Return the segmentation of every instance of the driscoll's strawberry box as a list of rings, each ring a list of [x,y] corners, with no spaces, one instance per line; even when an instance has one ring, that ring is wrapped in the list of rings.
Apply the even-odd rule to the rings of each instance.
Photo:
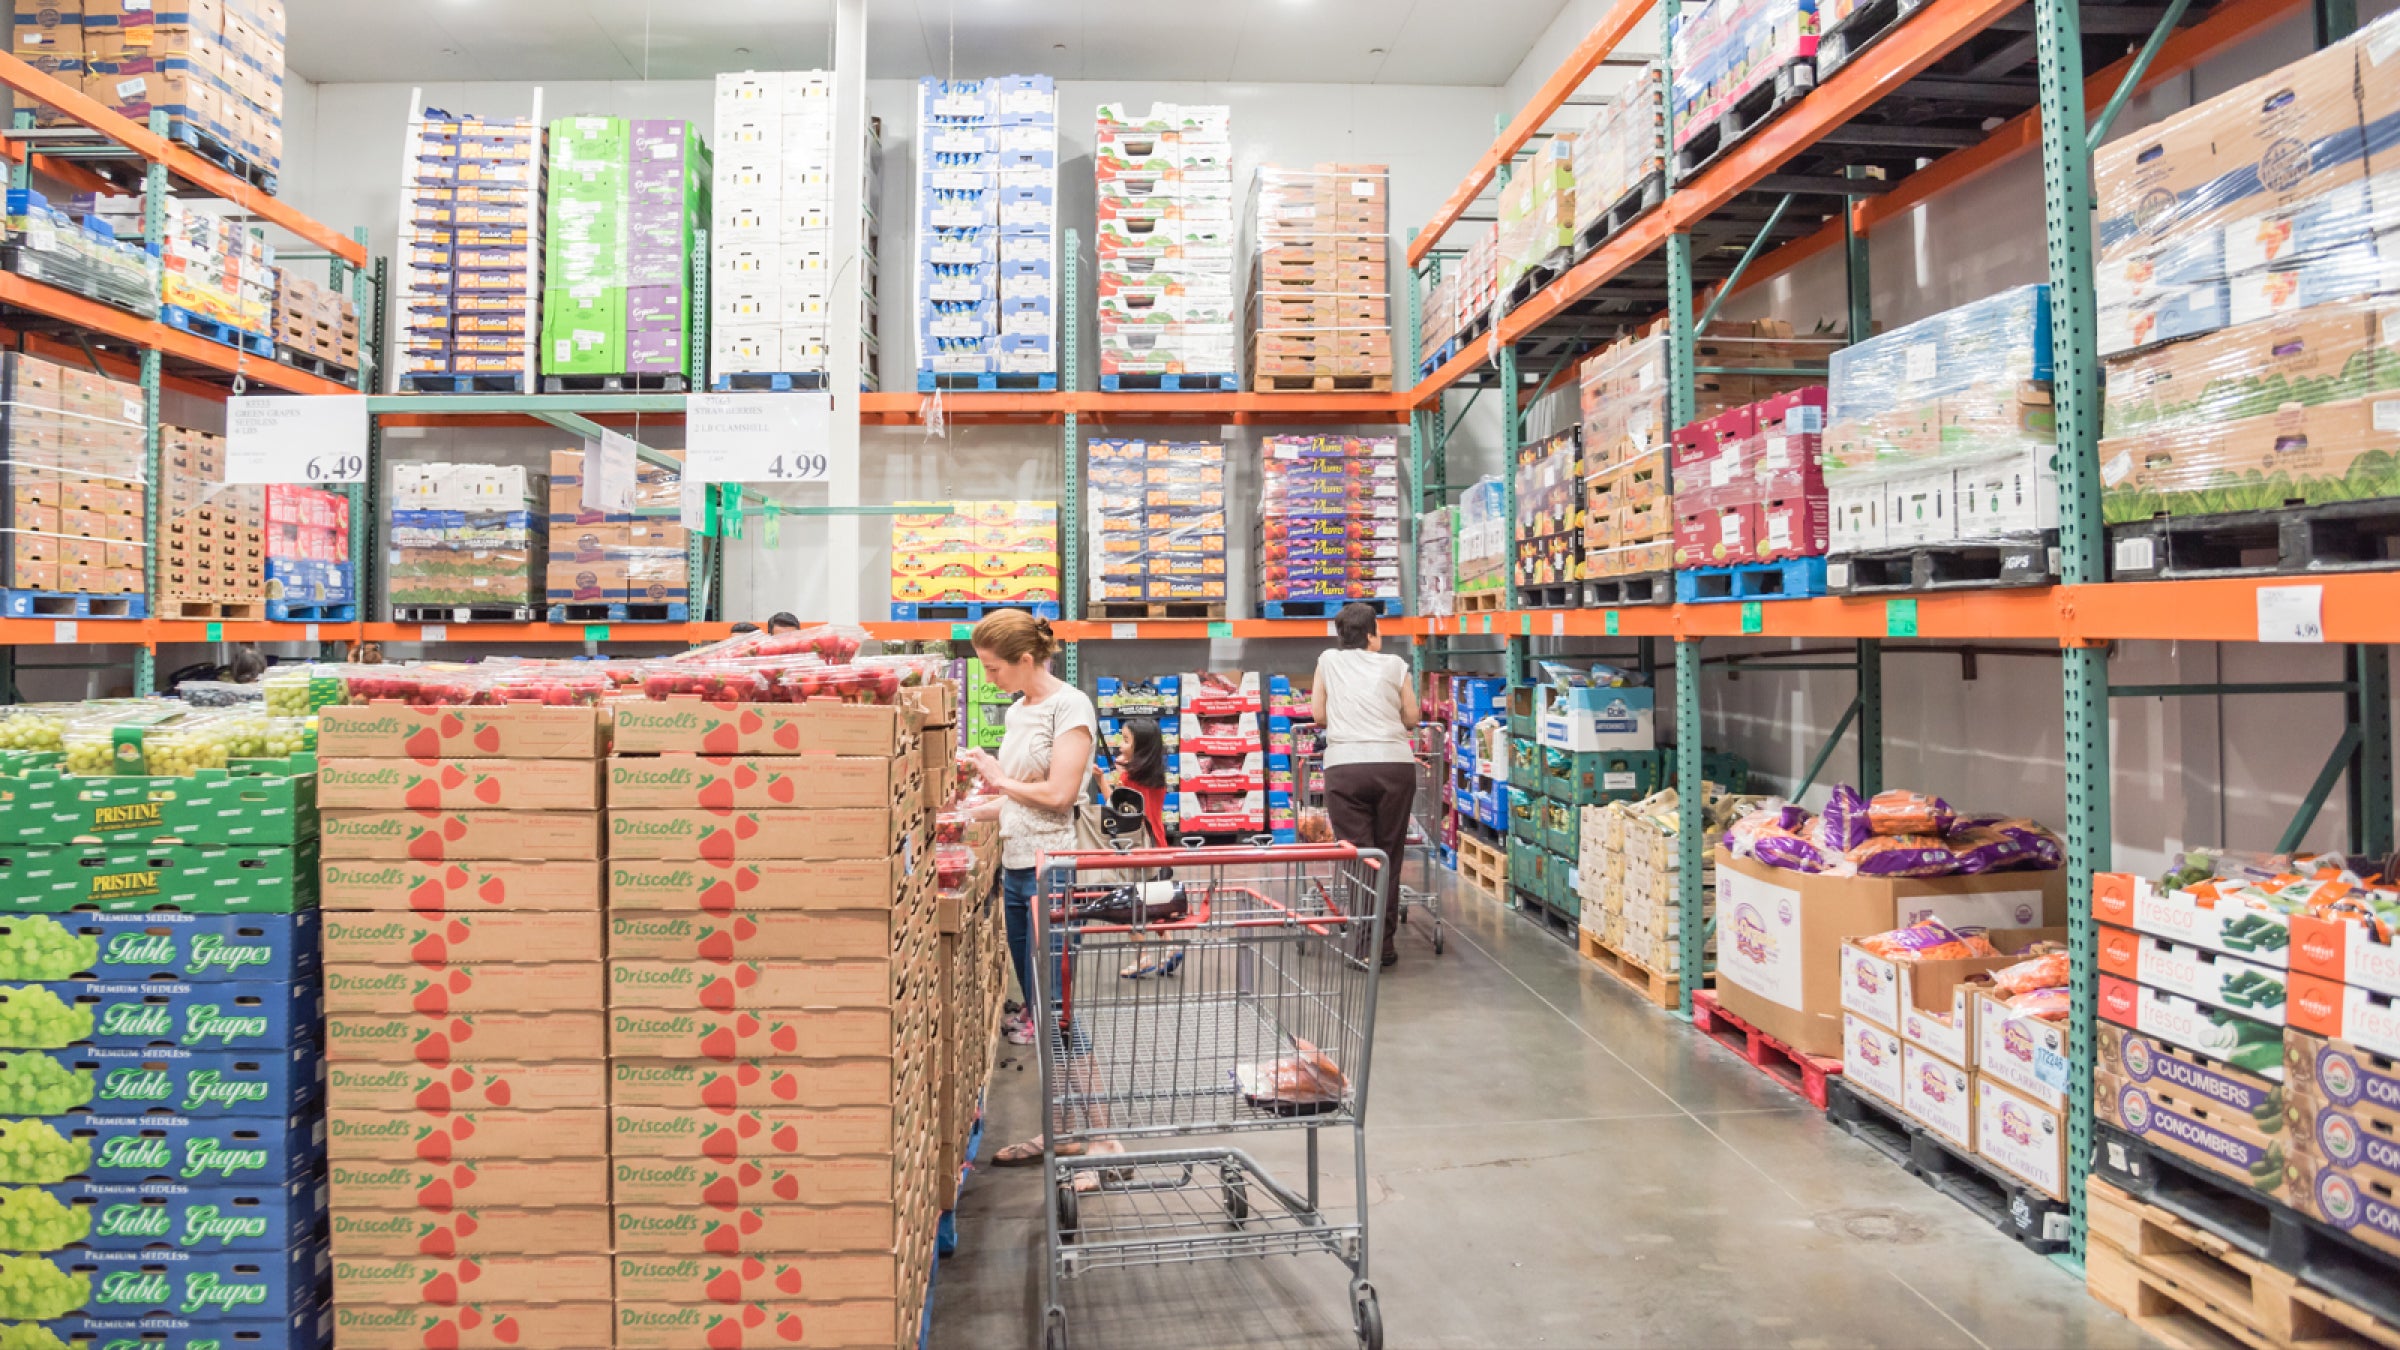
[[[407,859],[419,862],[548,859],[596,859],[602,856],[601,815],[595,812],[405,810],[399,811],[325,811],[320,815],[321,855],[328,859]]]
[[[898,1239],[895,1215],[889,1205],[810,1207],[756,1205],[729,1209],[683,1206],[616,1206],[614,1219],[615,1250],[620,1254],[705,1255],[720,1257],[820,1251],[839,1252],[888,1251]]]
[[[882,859],[896,852],[915,822],[915,813],[877,807],[812,810],[611,810],[608,814],[609,851],[612,859],[742,860],[766,858],[807,859]]]
[[[897,806],[913,799],[921,771],[919,761],[872,756],[812,755],[802,760],[789,756],[704,756],[673,754],[650,757],[619,755],[608,760],[608,803],[615,807],[652,808],[764,809],[851,806]]]
[[[745,1108],[790,1105],[814,1107],[891,1104],[897,1079],[891,1059],[867,1057],[857,1059],[818,1061],[738,1061],[726,1064],[620,1059],[608,1065],[610,1104],[722,1112]]]
[[[619,1008],[608,1014],[609,1054],[621,1058],[696,1058],[722,1062],[769,1058],[839,1058],[893,1054],[897,1046],[897,1024],[889,1009],[821,1010],[807,1013],[695,1012]]]
[[[603,723],[596,710],[586,706],[554,707],[531,703],[435,707],[380,701],[324,707],[318,711],[318,752],[320,760],[356,757],[438,759],[548,758],[591,759],[601,754]]]
[[[750,961],[698,965],[681,961],[615,960],[609,966],[608,995],[611,1008],[725,1011],[739,1009],[758,1011],[890,1006],[895,998],[895,969],[889,956],[878,959],[842,961]]]
[[[679,1304],[621,1300],[616,1307],[615,1347],[619,1350],[747,1350],[751,1347],[845,1347],[895,1344],[900,1335],[893,1302],[885,1299],[836,1302],[757,1301],[735,1305],[709,1302]]]
[[[375,1210],[343,1208],[332,1215],[329,1243],[336,1258],[491,1257],[606,1251],[610,1240],[610,1212],[606,1205],[552,1208],[459,1208],[440,1214],[414,1209]]]
[[[489,1061],[527,1062],[600,1058],[606,1051],[608,1028],[604,1013],[578,1011],[543,1013],[508,1012],[420,1014],[336,1018],[326,1022],[326,1056],[329,1063],[413,1063],[438,1066]]]
[[[674,696],[663,699],[624,700],[612,704],[615,754],[690,753],[708,755],[856,755],[894,757],[908,751],[923,727],[922,713],[899,705],[874,705],[824,701],[796,704],[771,704],[704,701],[698,697]]]
[[[521,1350],[528,1346],[598,1346],[612,1344],[614,1309],[608,1301],[565,1304],[484,1300],[453,1307],[342,1305],[331,1310],[338,1345],[347,1350],[423,1350],[429,1346],[451,1347],[455,1350]]]
[[[437,809],[596,810],[601,804],[599,761],[567,759],[451,760],[436,758],[387,758],[383,759],[322,759],[317,773],[320,809]]]
[[[336,1259],[332,1265],[336,1305],[353,1304],[441,1308],[494,1302],[607,1303],[611,1297],[611,1261],[604,1255],[555,1254],[536,1257]]]
[[[506,911],[597,910],[602,892],[602,870],[597,860],[546,860],[424,861],[406,859],[326,860],[322,867],[321,906],[326,910],[408,911],[438,913]]]
[[[607,1197],[610,1186],[610,1165],[604,1155],[585,1158],[428,1161],[417,1159],[334,1162],[326,1169],[331,1203],[336,1212],[348,1209],[414,1209],[436,1214],[475,1208],[538,1208],[592,1204],[591,1197]]]
[[[595,1059],[552,1063],[463,1063],[440,1067],[413,1063],[333,1065],[326,1070],[328,1107],[335,1112],[408,1111],[433,1114],[490,1109],[533,1111],[604,1108],[610,1099],[607,1067]]]
[[[814,960],[868,959],[885,956],[893,950],[895,915],[888,909],[828,912],[782,911],[725,915],[636,910],[609,914],[609,950],[618,959],[656,959],[723,963],[741,960],[804,958]]]
[[[908,858],[897,854],[876,858],[823,860],[775,859],[727,860],[693,859],[613,859],[607,868],[608,904],[612,913],[628,910],[719,915],[854,910],[889,908],[909,879]]]
[[[669,1108],[613,1107],[609,1115],[612,1156],[619,1159],[638,1157],[703,1158],[725,1161],[890,1152],[894,1144],[893,1110],[878,1105],[832,1108],[747,1108],[728,1114],[697,1115]]]
[[[335,1112],[328,1117],[328,1158],[340,1162],[575,1158],[607,1156],[607,1115],[597,1110],[520,1111],[488,1110],[428,1112]]]
[[[516,963],[597,962],[602,956],[600,916],[592,912],[565,911],[478,914],[358,912],[324,914],[323,953],[327,963],[405,965],[428,969],[496,962]]]
[[[327,1010],[337,1016],[415,1014],[436,1017],[451,1013],[523,1011],[594,1006],[604,985],[601,962],[461,965],[429,970],[414,966],[330,964],[325,973]]]
[[[616,1205],[698,1206],[721,1211],[752,1205],[840,1205],[889,1204],[896,1191],[901,1159],[886,1155],[807,1159],[803,1161],[691,1159],[621,1157],[611,1161],[612,1192]]]
[[[620,1253],[615,1262],[617,1295],[622,1300],[685,1303],[738,1303],[758,1299],[828,1300],[889,1297],[895,1292],[896,1268],[891,1255],[855,1254],[821,1256],[783,1255],[758,1256],[658,1255]]]

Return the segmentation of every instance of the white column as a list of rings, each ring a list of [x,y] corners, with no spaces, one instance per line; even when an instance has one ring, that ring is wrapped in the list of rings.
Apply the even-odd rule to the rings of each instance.
[[[834,18],[833,203],[830,224],[830,254],[835,277],[829,293],[828,385],[834,397],[829,456],[833,468],[826,495],[829,506],[860,505],[860,406],[862,331],[862,260],[867,109],[866,0],[836,0]],[[861,618],[861,519],[855,516],[839,515],[826,518],[826,619],[855,622]]]

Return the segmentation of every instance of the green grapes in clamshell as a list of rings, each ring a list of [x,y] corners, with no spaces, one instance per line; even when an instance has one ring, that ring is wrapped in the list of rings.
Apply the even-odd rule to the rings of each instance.
[[[46,714],[25,713],[0,718],[0,750],[43,751],[59,751],[62,747],[64,724],[62,719]]]
[[[88,1140],[71,1138],[43,1119],[0,1120],[0,1183],[47,1185],[58,1184],[88,1171],[92,1161],[92,1146]]]

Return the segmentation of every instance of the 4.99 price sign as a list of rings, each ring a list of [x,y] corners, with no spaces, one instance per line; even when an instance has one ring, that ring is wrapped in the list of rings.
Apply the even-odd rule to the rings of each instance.
[[[226,482],[230,484],[296,484],[335,485],[362,482],[366,476],[368,435],[367,399],[363,396],[243,396],[227,401]]]
[[[830,475],[831,395],[800,393],[693,394],[687,404],[687,473],[696,482],[824,482]]]

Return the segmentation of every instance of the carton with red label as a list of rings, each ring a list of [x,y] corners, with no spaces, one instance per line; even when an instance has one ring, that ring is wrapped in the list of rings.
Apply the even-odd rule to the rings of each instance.
[[[605,1155],[546,1159],[507,1158],[434,1161],[413,1158],[332,1163],[328,1168],[329,1198],[334,1209],[415,1209],[435,1214],[473,1207],[530,1208],[589,1205],[610,1194],[610,1168]]]
[[[318,711],[318,752],[321,761],[340,758],[495,759],[553,758],[594,759],[602,752],[603,725],[597,710],[586,706],[559,707],[530,703],[464,706],[422,706],[386,701],[328,706]]]
[[[615,1058],[700,1059],[722,1062],[747,1059],[888,1056],[897,1048],[895,1019],[889,1009],[852,1009],[770,1014],[748,1012],[656,1010],[629,1008],[612,1010],[608,1017],[609,1054]]]
[[[894,913],[887,909],[824,912],[788,911],[724,914],[632,910],[609,914],[609,951],[619,959],[660,959],[722,963],[766,958],[825,960],[878,958],[892,952],[894,941]]]
[[[888,1299],[825,1302],[761,1300],[734,1304],[711,1302],[669,1303],[620,1299],[614,1345],[619,1350],[683,1350],[696,1346],[742,1350],[746,1347],[796,1348],[877,1346],[896,1343],[903,1337],[894,1300]]]
[[[2280,1081],[2284,1071],[2282,1059],[2283,1027],[2194,1001],[2186,996],[2137,984],[2118,976],[2103,974],[2098,978],[2098,1010],[2100,1018],[2195,1051],[2264,1078]],[[2304,1001],[2299,978],[2291,985],[2291,1014],[2296,1024]]]
[[[889,1058],[862,1057],[856,1059],[813,1061],[742,1060],[729,1063],[619,1059],[608,1066],[610,1100],[614,1105],[662,1107],[693,1111],[728,1112],[743,1108],[789,1105],[816,1107],[892,1104],[898,1076]]]
[[[2240,1014],[2255,1021],[2277,1025],[2284,1022],[2288,972],[2280,968],[2257,965],[2226,954],[2101,924],[2097,931],[2099,970]]]
[[[608,996],[611,1008],[725,1010],[764,1010],[891,1006],[896,997],[894,964],[888,953],[878,958],[842,961],[742,961],[722,963],[619,959],[609,963]]]
[[[805,810],[612,809],[608,814],[609,856],[613,859],[686,859],[724,861],[769,858],[843,860],[885,858],[896,852],[915,821],[912,814],[880,806]]]
[[[328,858],[321,868],[320,903],[325,910],[415,911],[425,913],[515,910],[597,910],[602,892],[602,872],[597,860],[498,860],[460,861],[376,858],[353,860]]]
[[[334,1293],[338,1303],[444,1307],[506,1301],[606,1304],[612,1296],[610,1259],[604,1255],[554,1254],[535,1257],[376,1258],[336,1259],[333,1264]]]
[[[2313,975],[2293,974],[2290,981],[2289,1025],[2326,1038],[2348,1041],[2379,1055],[2400,1055],[2400,998],[2354,984],[2344,984]]]
[[[317,796],[322,809],[483,809],[593,811],[601,805],[599,762],[576,759],[492,759],[454,760],[438,757],[320,759]]]
[[[697,1114],[679,1109],[619,1106],[608,1114],[613,1158],[658,1157],[728,1160],[790,1158],[803,1155],[871,1154],[893,1151],[893,1109],[881,1106],[853,1106],[830,1108],[745,1108],[729,1113]]]
[[[330,963],[407,965],[426,969],[486,963],[598,962],[602,956],[600,915],[587,911],[529,911],[486,914],[367,912],[326,912],[322,924],[324,959]]]
[[[589,1008],[599,1004],[604,983],[602,962],[459,965],[433,969],[412,965],[364,965],[328,964],[325,973],[326,1011],[334,1019],[371,1020],[381,1016],[443,1017],[452,1013],[537,1012],[552,1008]]]
[[[800,704],[713,702],[689,696],[675,696],[660,700],[624,700],[611,705],[614,720],[613,749],[616,754],[687,753],[710,755],[859,755],[891,758],[910,752],[924,724],[921,712],[899,706],[818,701]]]
[[[703,808],[717,810],[901,805],[912,799],[921,773],[919,761],[868,756],[816,755],[801,760],[787,755],[707,756],[670,754],[654,756],[613,756],[608,762],[608,804],[622,808]]]
[[[757,913],[888,909],[903,893],[911,875],[904,855],[856,859],[612,859],[607,868],[609,910],[634,910],[726,916]]]
[[[1179,711],[1198,716],[1215,717],[1262,712],[1261,674],[1255,671],[1242,672],[1204,672],[1183,674],[1178,679]]]
[[[525,1111],[604,1108],[609,1102],[608,1066],[595,1059],[549,1063],[467,1062],[444,1066],[413,1063],[342,1063],[328,1066],[327,1103],[329,1111],[411,1111],[434,1114],[455,1110],[510,1109]]]
[[[596,859],[602,856],[601,815],[596,812],[469,810],[326,811],[320,816],[321,852],[325,859],[415,860],[420,862],[492,860]]]
[[[336,1258],[493,1257],[607,1251],[611,1237],[611,1217],[608,1205],[550,1208],[458,1208],[438,1214],[416,1209],[337,1208],[330,1217],[331,1251]]]
[[[602,1012],[563,1011],[555,1012],[455,1012],[332,1018],[326,1024],[327,1062],[391,1062],[446,1066],[477,1061],[541,1062],[598,1058],[605,1054],[609,1026]]]
[[[429,1112],[345,1112],[332,1114],[328,1121],[328,1158],[340,1162],[387,1161],[443,1162],[461,1160],[603,1157],[608,1153],[607,1113],[594,1110],[522,1111],[488,1110]]]
[[[830,1207],[765,1205],[735,1207],[618,1205],[615,1210],[614,1239],[619,1254],[705,1255],[721,1258],[779,1253],[889,1251],[899,1238],[894,1213],[889,1205],[866,1204]]]
[[[890,1155],[756,1160],[627,1156],[610,1160],[609,1173],[616,1205],[702,1206],[722,1210],[739,1206],[790,1204],[815,1205],[889,1204],[896,1191],[901,1160]]]
[[[338,1345],[347,1350],[423,1350],[427,1346],[446,1346],[458,1350],[522,1350],[529,1346],[603,1346],[615,1343],[615,1308],[607,1301],[575,1303],[497,1301],[486,1299],[466,1305],[432,1307],[343,1304],[332,1309]]]
[[[2163,891],[2147,878],[2130,874],[2102,873],[2093,876],[2092,913],[2100,922],[2227,954],[2256,965],[2275,967],[2288,965],[2289,917],[2278,911],[2209,902],[2189,891]]]
[[[2372,926],[2354,917],[2322,917],[2305,913],[2292,915],[2289,922],[2290,939],[2289,962],[2291,970],[2387,994],[2400,995],[2400,943],[2379,940]]]
[[[895,1292],[896,1262],[891,1254],[725,1256],[660,1254],[621,1251],[616,1260],[616,1290],[621,1300],[687,1303],[737,1303],[753,1299],[828,1300],[889,1297]]]

